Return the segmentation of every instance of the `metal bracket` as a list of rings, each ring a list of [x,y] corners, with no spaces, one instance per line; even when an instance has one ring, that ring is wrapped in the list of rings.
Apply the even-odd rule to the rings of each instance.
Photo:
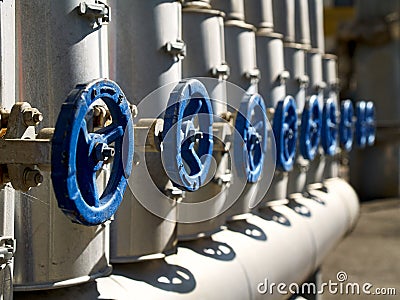
[[[134,126],[135,134],[135,149],[139,149],[139,151],[144,152],[161,152],[162,133],[164,124],[164,119],[147,119],[143,118],[145,119],[140,119],[138,123]]]
[[[324,90],[327,86],[326,82],[320,81],[322,82],[319,82],[315,83],[313,87],[316,92],[318,92]]]
[[[296,79],[300,87],[307,87],[309,83],[309,77],[306,75],[301,75],[303,76],[298,76]]]
[[[165,46],[165,51],[173,56],[179,58],[177,59],[183,60],[186,55],[186,45],[184,41],[180,40],[176,40],[175,42],[167,42]]]
[[[83,16],[87,17],[89,19],[94,23],[98,23],[96,24],[100,26],[103,25],[107,25],[111,20],[111,8],[106,4],[100,1],[96,1],[95,3],[91,3],[81,2],[78,7],[78,13]]]
[[[290,78],[290,73],[287,71],[285,70],[283,71],[278,75],[277,80],[282,84],[284,84],[286,81],[287,80]]]
[[[0,237],[0,265],[6,264],[7,262],[11,260],[15,252],[15,239],[14,239],[11,237]]]
[[[256,83],[260,80],[261,76],[261,73],[259,69],[255,68],[255,69],[250,70],[244,73],[244,77],[252,82]]]
[[[221,65],[214,67],[210,70],[211,75],[215,78],[226,80],[229,77],[230,73],[230,68],[227,64],[223,62]]]
[[[213,125],[213,136],[214,144],[213,151],[217,151],[225,153],[228,152],[231,146],[232,127],[230,124],[223,122],[215,122]]]

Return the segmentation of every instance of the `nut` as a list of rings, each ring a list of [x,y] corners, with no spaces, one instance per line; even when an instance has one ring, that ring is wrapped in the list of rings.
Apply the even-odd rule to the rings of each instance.
[[[129,104],[130,110],[131,110],[132,118],[135,118],[138,114],[138,110],[137,106],[133,104]]]
[[[38,109],[34,108],[28,108],[23,110],[23,120],[26,126],[35,126],[39,124],[43,119],[43,116]]]
[[[43,181],[43,176],[40,172],[39,170],[29,169],[31,168],[26,168],[24,171],[24,184],[29,187],[36,187],[40,185]]]

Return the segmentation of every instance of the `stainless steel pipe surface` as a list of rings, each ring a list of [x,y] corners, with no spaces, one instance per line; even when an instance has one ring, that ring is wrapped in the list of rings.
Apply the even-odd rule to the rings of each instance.
[[[0,103],[2,108],[10,110],[16,98],[15,66],[16,68],[15,59],[16,54],[15,47],[15,1],[2,1],[0,4],[0,29],[7,34],[2,34],[0,41]],[[19,193],[14,191],[10,186],[4,186],[0,192],[0,235],[2,251],[3,251],[7,240],[11,242],[14,238],[14,220],[15,200],[19,201]],[[0,282],[4,283],[0,286],[0,299],[8,300],[12,299],[13,287],[13,259],[5,258],[0,266]],[[12,253],[15,251],[15,243],[13,246]]]
[[[301,44],[302,44],[306,47],[310,47],[311,42],[310,31],[309,11],[308,0],[295,0],[295,42]]]
[[[256,34],[257,63],[261,73],[261,77],[259,83],[259,91],[266,101],[266,106],[270,108],[275,108],[279,100],[283,100],[286,95],[286,81],[288,77],[284,64],[284,56],[282,35],[274,33],[269,33],[259,30]]]
[[[250,24],[258,28],[268,29],[269,31],[273,31],[274,25],[274,20],[273,11],[272,0],[262,0],[258,1],[250,0],[245,0],[245,21]]]
[[[202,80],[208,92],[213,108],[214,119],[217,121],[227,110],[226,81],[229,77],[230,71],[225,59],[225,44],[223,18],[225,14],[217,10],[201,9],[188,7],[183,9],[183,38],[187,44],[187,56],[183,62],[183,77],[210,77]],[[202,236],[208,236],[216,231],[220,230],[221,225],[225,224],[225,216],[222,214],[225,210],[227,195],[228,183],[224,179],[229,169],[229,153],[219,151],[213,151],[213,155],[216,164],[215,169],[215,177],[197,191],[192,193],[186,193],[184,203],[199,203],[213,198],[209,211],[216,216],[210,219],[193,223],[178,223],[178,240],[184,240],[195,239]],[[226,133],[223,129],[217,139],[224,143],[226,142]],[[192,211],[194,217],[196,217],[196,211]],[[219,131],[214,127],[214,132]]]
[[[244,21],[245,19],[244,4],[244,0],[212,0],[211,3],[213,9],[216,9],[224,12],[227,20],[237,20]]]
[[[313,191],[318,198],[314,199],[298,199],[285,205],[280,204],[266,209],[258,215],[250,215],[247,219],[230,223],[227,229],[206,238],[179,244],[177,254],[169,256],[162,260],[155,260],[134,264],[117,266],[112,276],[98,279],[95,284],[72,288],[67,291],[53,291],[46,294],[49,299],[68,299],[72,294],[76,300],[90,298],[98,299],[128,299],[134,294],[137,298],[166,299],[219,299],[223,298],[236,299],[281,299],[286,296],[278,293],[258,293],[257,286],[263,292],[262,286],[268,279],[268,283],[302,283],[314,272],[326,256],[351,228],[358,215],[358,199],[351,187],[339,178],[329,183],[329,189],[343,191],[342,195]],[[42,299],[43,294],[19,294],[15,299]]]
[[[72,89],[79,83],[85,83],[94,79],[108,77],[107,27],[98,25],[88,18],[78,13],[81,1],[75,0],[60,1],[41,0],[33,2],[16,1],[16,17],[18,58],[17,63],[18,77],[18,101],[27,101],[39,109],[44,116],[43,127],[54,127],[62,104]],[[15,235],[19,243],[15,257],[15,290],[52,289],[86,282],[100,276],[108,275],[111,271],[109,260],[109,224],[90,227],[74,224],[61,212],[57,205],[49,172],[43,172],[44,180],[40,186],[21,196],[16,205],[16,228]],[[99,187],[104,188],[106,177],[99,178]],[[96,0],[89,0],[87,4],[95,4]]]
[[[295,5],[295,0],[273,0],[274,27],[274,32],[282,34],[285,42],[294,42],[296,41],[295,37],[297,28],[295,28],[295,18],[297,13]]]
[[[110,77],[114,79],[120,84],[129,100],[138,106],[138,114],[135,120],[137,126],[142,126],[142,119],[151,120],[164,115],[170,95],[175,86],[182,78],[182,61],[186,53],[186,45],[182,38],[182,18],[181,3],[177,1],[164,0],[150,1],[134,0],[111,0],[113,22],[109,24],[110,36],[109,50],[110,60]],[[176,237],[176,223],[162,218],[149,211],[137,197],[149,187],[148,178],[142,174],[149,174],[154,183],[150,186],[165,193],[169,179],[164,171],[160,152],[147,152],[138,150],[135,155],[136,166],[129,181],[129,187],[126,191],[120,208],[115,215],[115,220],[111,225],[111,239],[110,254],[112,263],[122,263],[131,262],[175,251]],[[168,203],[158,198],[163,197],[161,193],[146,201],[157,202],[161,206],[165,205],[167,210]],[[170,212],[171,219],[176,219],[176,209],[172,208]]]
[[[311,43],[311,47],[317,49],[322,53],[326,52],[325,51],[325,46],[324,23],[324,17],[323,4],[323,0],[308,0],[309,10],[309,21],[310,31]]]

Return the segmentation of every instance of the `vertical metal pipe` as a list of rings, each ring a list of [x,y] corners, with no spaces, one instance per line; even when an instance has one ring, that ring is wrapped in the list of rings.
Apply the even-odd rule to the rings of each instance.
[[[337,65],[337,56],[329,54],[325,54],[323,57],[323,78],[326,83],[326,87],[324,91],[325,99],[331,98],[336,104],[337,111],[336,112],[338,118],[339,116],[339,108],[340,106],[338,94],[339,92],[339,83]],[[338,153],[333,156],[326,157],[326,161],[324,173],[324,179],[338,177],[339,173]],[[337,148],[337,152],[339,153],[339,148]]]
[[[229,81],[235,85],[227,84],[227,100],[229,107],[228,109],[235,112],[239,109],[240,105],[246,94],[255,94],[258,90],[258,81],[260,77],[256,62],[256,46],[255,27],[242,21],[234,20],[225,21],[225,31],[226,51],[226,57],[231,69]],[[228,203],[234,203],[226,213],[229,220],[234,216],[242,215],[249,212],[253,202],[257,195],[257,191],[260,187],[258,183],[246,183],[244,188],[239,197],[233,192],[228,192]],[[232,182],[239,185],[242,179],[233,174]],[[242,142],[234,139],[232,143],[238,143]]]
[[[239,20],[244,21],[245,17],[244,8],[244,0],[212,0],[211,3],[212,7],[225,13],[227,21],[228,20]]]
[[[94,79],[108,76],[107,27],[94,24],[90,19],[78,13],[79,0],[56,1],[46,0],[33,1],[16,1],[16,15],[18,62],[18,101],[27,101],[40,110],[44,116],[43,126],[54,127],[60,108],[70,91],[79,83],[83,83]],[[43,172],[44,182],[28,194],[22,194],[16,205],[16,229],[15,234],[20,246],[16,251],[14,286],[15,290],[44,289],[66,286],[88,281],[111,272],[109,261],[109,224],[91,227],[74,224],[65,216],[57,206],[49,172]],[[93,4],[97,3],[92,0],[86,3]]]
[[[296,101],[299,120],[300,118],[306,103],[306,90],[309,80],[306,74],[306,46],[294,43],[286,43],[284,48],[285,56],[285,65],[292,76],[287,80],[287,90],[288,94],[293,95]],[[295,166],[288,176],[288,196],[289,196],[295,193],[299,193],[303,192],[305,188],[307,172],[309,162],[303,158],[301,154],[297,150]],[[298,144],[298,150],[299,148],[299,142]]]
[[[285,42],[295,42],[295,36],[297,28],[295,30],[295,0],[273,0],[274,24],[274,30],[275,32],[283,34]]]
[[[207,89],[213,106],[213,111],[216,121],[227,111],[226,83],[225,80],[228,78],[230,71],[225,59],[225,43],[223,22],[225,14],[218,10],[202,9],[190,7],[183,8],[183,37],[188,47],[187,56],[183,62],[183,77],[212,77],[208,81],[207,78],[200,79]],[[214,198],[210,207],[216,216],[210,220],[194,223],[178,223],[178,239],[183,240],[198,238],[200,236],[209,235],[218,230],[225,221],[225,217],[222,213],[224,209],[227,197],[227,183],[230,181],[226,175],[229,169],[229,154],[214,150],[213,154],[216,164],[216,172],[212,180],[207,184],[194,193],[186,193],[184,201],[188,203],[197,203]]]
[[[297,105],[299,120],[300,118],[306,103],[306,92],[309,81],[308,73],[306,71],[306,52],[310,47],[310,35],[309,22],[308,5],[307,0],[294,0],[294,11],[295,43],[285,43],[285,62],[288,69],[292,75],[289,79],[287,85],[288,93],[294,95],[295,97]],[[290,172],[288,182],[288,196],[292,198],[294,194],[302,193],[305,189],[307,173],[309,162],[303,158],[299,150],[296,154],[296,161],[292,172]],[[300,141],[301,136],[299,134],[298,149],[299,149]]]
[[[272,0],[261,0],[257,1],[251,0],[245,0],[245,18],[246,22],[258,28],[269,28],[272,32],[274,25],[273,8],[272,4]]]
[[[324,24],[324,19],[323,14],[324,16],[323,5],[323,0],[308,0],[309,8],[309,14],[310,30],[311,42],[312,48],[318,49],[320,52],[325,53],[325,47]]]
[[[311,48],[306,55],[306,63],[307,73],[310,79],[307,94],[308,96],[317,95],[320,107],[322,110],[324,103],[324,91],[326,84],[323,80],[322,57],[324,50],[323,18],[323,4],[322,0],[308,0],[309,12],[309,28],[311,40]],[[307,176],[307,184],[318,182],[322,182],[325,163],[325,158],[322,152],[322,148],[320,148],[314,160],[310,164]]]
[[[136,119],[138,123],[147,118],[154,119],[163,115],[166,108],[170,93],[182,77],[182,59],[185,53],[185,45],[182,39],[181,5],[180,1],[162,0],[151,1],[133,0],[111,0],[112,12],[112,21],[110,25],[110,77],[120,84],[128,99],[138,106],[138,115]],[[165,193],[169,179],[165,173],[162,165],[160,153],[148,153],[137,151],[135,155],[137,164],[130,179],[130,187],[125,193],[123,201],[111,226],[111,262],[116,263],[131,262],[158,254],[174,251],[176,242],[176,223],[161,218],[148,211],[135,196],[137,189],[142,189],[141,194],[149,186],[144,175],[149,173],[157,189]],[[177,210],[172,208],[170,218],[175,219]],[[162,204],[162,200],[156,198],[146,200]]]
[[[308,48],[311,42],[309,19],[309,8],[307,0],[295,0],[295,42],[301,44]]]
[[[0,44],[0,99],[1,107],[10,110],[15,100],[15,14],[15,1],[2,1],[0,4],[0,31],[1,35]],[[1,247],[5,247],[4,242],[8,239],[13,242],[14,236],[14,208],[16,197],[18,200],[18,193],[14,192],[9,186],[5,186],[0,192],[0,231]],[[13,259],[2,262],[0,270],[0,282],[3,283],[0,289],[0,298],[5,300],[12,299],[13,287]]]

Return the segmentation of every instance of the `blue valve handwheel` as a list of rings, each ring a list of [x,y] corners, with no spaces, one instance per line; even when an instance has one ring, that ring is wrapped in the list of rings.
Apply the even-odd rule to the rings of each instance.
[[[366,122],[367,130],[366,128],[367,134],[367,144],[368,146],[372,146],[375,142],[376,134],[376,125],[375,108],[374,104],[371,100],[366,103]]]
[[[353,123],[354,109],[351,100],[345,100],[341,102],[341,116],[340,120],[339,129],[340,142],[343,149],[348,152],[352,149],[353,141]]]
[[[313,95],[306,103],[302,114],[300,138],[300,150],[303,157],[308,160],[312,160],[314,159],[318,149],[320,138],[322,118],[322,115],[317,96]]]
[[[335,102],[330,98],[326,100],[324,105],[322,118],[321,141],[322,146],[325,154],[329,156],[333,156],[335,154],[337,146],[337,137],[338,133],[336,113],[337,109]]]
[[[235,154],[235,161],[239,175],[247,178],[247,182],[254,183],[258,181],[262,173],[264,158],[267,148],[268,133],[267,126],[268,121],[267,119],[265,103],[261,95],[257,94],[246,94],[240,104],[239,111],[236,118],[235,127],[239,136],[234,140]]]
[[[359,148],[365,148],[365,147],[367,143],[367,131],[366,120],[367,122],[366,115],[366,106],[367,106],[365,101],[360,101],[356,103],[356,118],[355,131],[356,143]]]
[[[52,170],[51,174],[54,190],[59,206],[66,215],[74,222],[89,226],[101,224],[111,218],[118,208],[122,200],[127,183],[127,179],[131,173],[134,148],[134,135],[132,119],[129,105],[123,93],[118,85],[110,80],[100,79],[89,83],[76,86],[62,106],[56,125],[52,143]],[[112,119],[112,123],[95,132],[89,132],[85,117],[91,109],[91,105],[99,99],[103,100],[110,112]],[[111,174],[103,193],[99,195],[96,183],[96,175],[101,169],[105,160],[107,160],[113,155]]]
[[[206,89],[200,81],[193,79],[180,81],[170,95],[164,117],[162,152],[162,157],[166,173],[172,181],[174,185],[188,191],[196,191],[205,183],[210,167],[213,149],[213,135],[212,131],[213,123],[213,114],[211,102]]]
[[[282,171],[286,172],[292,170],[295,159],[296,149],[297,135],[298,125],[297,127],[298,119],[296,109],[296,105],[295,101],[292,96],[288,96],[283,100],[279,101],[276,108],[273,121],[273,131],[275,136],[277,152],[277,168]]]

